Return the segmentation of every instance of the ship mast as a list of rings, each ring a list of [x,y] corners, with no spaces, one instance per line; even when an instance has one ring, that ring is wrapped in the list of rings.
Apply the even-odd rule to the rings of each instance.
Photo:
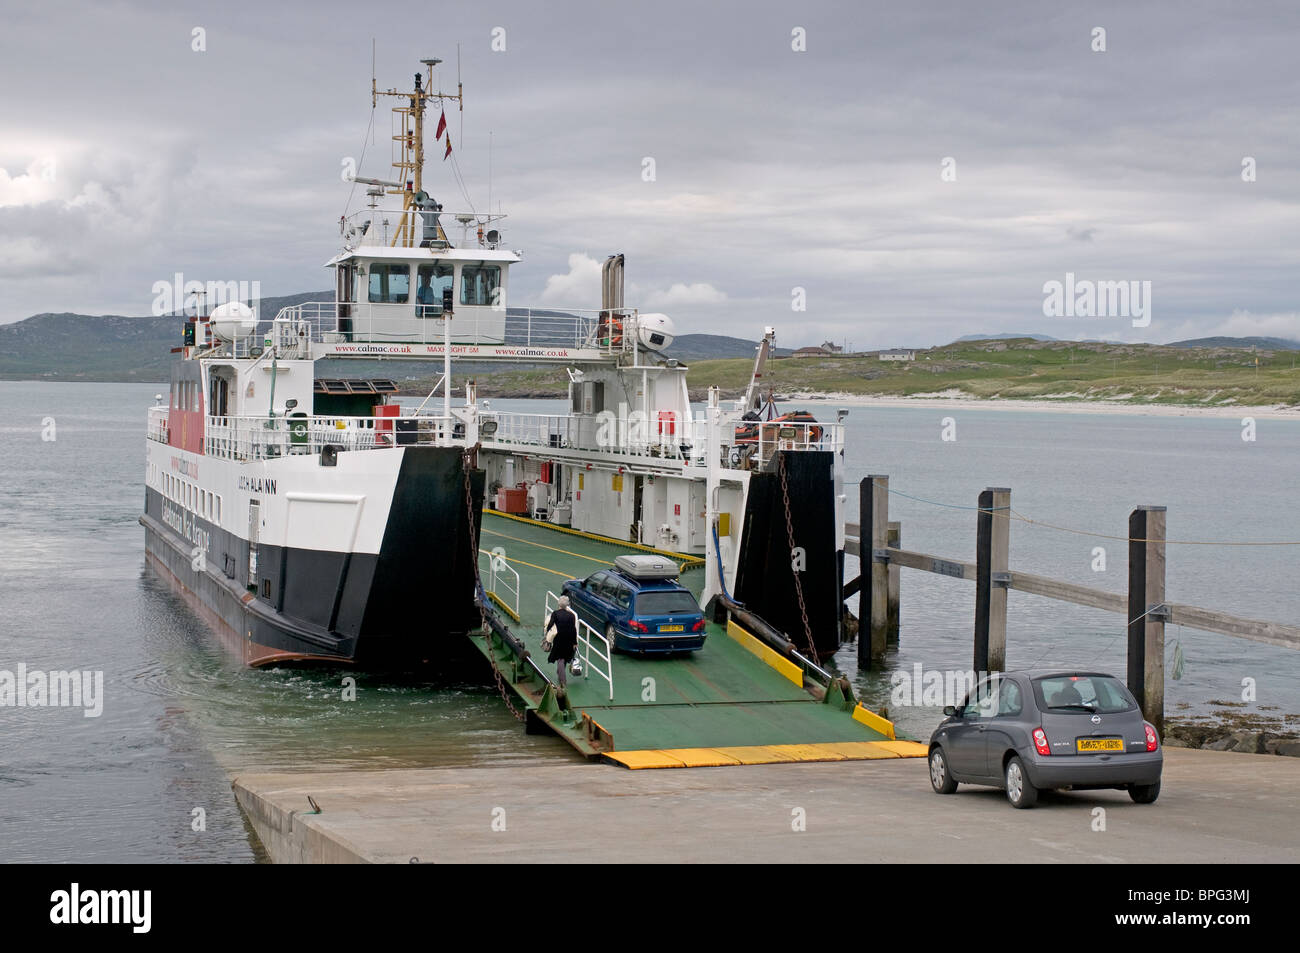
[[[377,106],[378,96],[388,96],[405,100],[404,104],[393,107],[393,113],[400,118],[400,131],[395,131],[392,137],[396,147],[393,167],[400,172],[400,185],[394,188],[390,187],[387,194],[403,196],[403,215],[392,242],[393,246],[411,247],[419,244],[416,229],[418,202],[425,200],[422,179],[424,159],[424,117],[426,104],[430,101],[454,100],[463,113],[463,87],[458,78],[457,94],[433,93],[433,68],[443,61],[436,58],[420,60],[427,70],[427,76],[415,73],[413,91],[403,92],[394,89],[380,90],[372,73],[372,108]]]

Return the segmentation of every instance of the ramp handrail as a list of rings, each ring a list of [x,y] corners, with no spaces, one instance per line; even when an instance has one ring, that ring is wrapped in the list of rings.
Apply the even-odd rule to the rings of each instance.
[[[487,550],[479,549],[479,556],[488,556],[488,576],[484,591],[500,599],[516,620],[520,621],[519,610],[520,576],[516,570],[510,566],[504,554]]]
[[[583,662],[583,678],[587,677],[593,671],[608,683],[608,697],[611,702],[614,696],[614,690],[612,676],[612,648],[608,640],[600,633],[577,616],[575,610],[579,654]],[[558,596],[552,591],[548,590],[544,602],[545,609],[542,623],[543,633],[553,611],[558,605]],[[591,662],[593,654],[606,665],[606,670],[602,671]],[[594,640],[604,646],[604,652],[595,646]],[[584,635],[584,630],[595,638]]]

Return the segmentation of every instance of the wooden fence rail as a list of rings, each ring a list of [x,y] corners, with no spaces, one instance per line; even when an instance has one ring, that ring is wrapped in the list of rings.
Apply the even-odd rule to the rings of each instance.
[[[977,510],[977,560],[973,563],[900,548],[901,525],[888,522],[888,476],[872,475],[860,481],[861,523],[846,523],[845,553],[862,559],[861,575],[844,586],[844,596],[861,593],[859,616],[863,621],[858,641],[859,665],[869,667],[883,655],[890,635],[898,633],[899,567],[973,581],[977,586],[974,628],[974,671],[1003,671],[1006,655],[1007,591],[1012,590],[1127,615],[1128,623],[1128,683],[1148,719],[1163,733],[1164,707],[1164,626],[1169,623],[1288,648],[1300,648],[1300,626],[1233,616],[1219,611],[1165,602],[1166,508],[1145,505],[1134,509],[1129,520],[1129,570],[1127,595],[1009,569],[1011,513],[1009,488],[986,488],[980,495]],[[861,543],[865,523],[872,546],[865,555]]]

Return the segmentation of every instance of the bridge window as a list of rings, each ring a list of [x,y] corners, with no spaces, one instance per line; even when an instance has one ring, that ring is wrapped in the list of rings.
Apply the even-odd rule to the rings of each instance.
[[[417,271],[416,308],[417,316],[423,318],[437,318],[442,316],[443,311],[442,306],[444,289],[453,288],[453,266],[441,264],[420,264]]]
[[[368,301],[372,303],[407,303],[410,293],[410,270],[407,264],[389,264],[378,263],[370,265]]]
[[[462,266],[460,304],[469,305],[499,305],[500,265],[467,264]]]

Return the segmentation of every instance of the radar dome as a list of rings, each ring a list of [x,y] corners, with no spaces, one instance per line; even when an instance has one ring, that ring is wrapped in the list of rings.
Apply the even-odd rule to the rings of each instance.
[[[639,315],[638,320],[638,339],[641,346],[653,351],[663,351],[671,345],[675,336],[675,325],[671,318],[661,313],[648,313]]]

